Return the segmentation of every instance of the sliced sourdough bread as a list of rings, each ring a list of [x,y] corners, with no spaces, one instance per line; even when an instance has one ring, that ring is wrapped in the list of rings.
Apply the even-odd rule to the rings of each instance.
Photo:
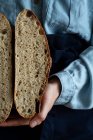
[[[33,115],[39,111],[39,102],[41,98],[41,96],[45,88],[48,81],[49,74],[51,65],[51,58],[48,44],[46,36],[44,31],[39,21],[36,16],[32,11],[24,9],[20,14],[19,12],[19,14],[16,21],[15,30],[15,88],[14,99],[16,107],[17,110],[20,115],[25,118],[29,118],[33,117]]]
[[[4,15],[0,13],[0,122],[1,122],[5,121],[8,117],[11,111],[12,106],[13,102],[13,96],[12,79],[12,49],[11,42],[12,34],[10,25],[8,21]]]

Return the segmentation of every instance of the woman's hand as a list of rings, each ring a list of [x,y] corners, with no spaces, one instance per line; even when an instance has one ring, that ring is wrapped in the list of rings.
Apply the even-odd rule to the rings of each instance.
[[[30,120],[30,127],[35,127],[35,126],[40,124],[46,119],[47,115],[51,109],[53,107],[54,103],[58,97],[59,96],[60,88],[58,79],[50,79],[50,80],[44,92],[44,94],[41,101],[40,109],[40,113],[36,114],[32,120]]]
[[[37,114],[31,119],[18,118],[17,120],[17,118],[13,119],[10,119],[2,123],[0,123],[0,126],[4,127],[11,126],[17,126],[26,125],[30,125],[31,129],[32,128],[38,125],[39,125],[46,119],[47,115],[53,106],[55,102],[59,95],[61,86],[59,79],[56,77],[52,77],[54,78],[50,78],[48,85],[47,85],[42,98],[41,100],[40,107],[40,112]]]

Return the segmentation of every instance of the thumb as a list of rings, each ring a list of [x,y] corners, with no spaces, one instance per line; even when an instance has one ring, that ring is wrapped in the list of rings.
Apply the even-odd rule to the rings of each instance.
[[[54,96],[55,94],[54,93],[53,86],[50,84],[48,84],[44,92],[44,94],[41,100],[40,105],[40,113],[46,118],[47,115],[53,106],[56,99],[56,96]]]
[[[37,125],[41,124],[46,118],[48,113],[52,107],[54,103],[54,102],[51,101],[52,95],[51,97],[50,91],[51,93],[49,86],[48,84],[48,88],[47,86],[42,97],[40,104],[40,112],[33,117],[30,122],[30,127],[35,127]]]

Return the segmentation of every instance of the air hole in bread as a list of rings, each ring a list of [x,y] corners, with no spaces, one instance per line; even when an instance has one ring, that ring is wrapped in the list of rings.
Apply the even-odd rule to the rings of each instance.
[[[39,114],[39,100],[37,99],[35,100],[36,106],[36,110],[35,108],[37,114],[38,112]]]
[[[40,24],[37,20],[36,25],[38,25],[39,27]]]
[[[39,43],[40,42],[36,41],[36,44],[39,45]]]
[[[37,76],[39,75],[35,75],[35,78],[39,77]]]
[[[18,109],[19,109],[19,107],[15,107]]]
[[[16,96],[18,96],[18,92],[17,91]]]
[[[47,54],[47,57],[49,57],[49,54]]]
[[[27,21],[22,21],[25,23],[27,23]]]
[[[35,77],[35,78],[38,77],[39,73],[39,71],[37,71]]]
[[[6,34],[7,33],[7,29],[3,29],[2,32],[2,34]]]
[[[0,37],[3,39],[1,40],[4,40],[4,36]]]
[[[27,99],[23,98],[23,102],[24,101]]]
[[[43,94],[43,90],[41,89],[40,88],[39,95],[42,95]]]
[[[5,101],[5,98],[2,97],[2,100]]]
[[[42,28],[40,28],[39,33],[40,35],[44,35]]]
[[[46,55],[47,51],[45,48],[45,53]]]
[[[36,55],[37,56],[38,56],[37,52]]]
[[[2,116],[0,116],[1,120],[4,120],[4,117]]]
[[[4,85],[4,83],[1,84]]]
[[[28,109],[28,113],[30,113],[31,115],[32,112],[30,108]]]
[[[39,73],[39,71],[37,71],[37,76]]]
[[[22,82],[20,79],[18,86],[19,85],[20,86]]]
[[[31,17],[33,14],[29,9],[26,14],[27,17]]]
[[[24,106],[22,106],[22,109],[24,109]]]
[[[29,34],[27,33],[29,32],[25,31],[26,34]]]
[[[21,33],[20,29],[18,32],[19,36]]]
[[[36,34],[32,35],[35,37],[36,37]]]

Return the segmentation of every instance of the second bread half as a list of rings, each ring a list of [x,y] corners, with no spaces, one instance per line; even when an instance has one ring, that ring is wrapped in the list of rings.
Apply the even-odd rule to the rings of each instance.
[[[18,16],[16,21],[15,32],[15,90],[14,97],[16,108],[18,112],[22,117],[27,118],[31,118],[37,111],[38,113],[37,108],[39,107],[38,103],[43,92],[46,86],[48,80],[51,64],[51,60],[49,48],[46,36],[44,31],[39,21],[33,12],[29,10],[23,10]]]

